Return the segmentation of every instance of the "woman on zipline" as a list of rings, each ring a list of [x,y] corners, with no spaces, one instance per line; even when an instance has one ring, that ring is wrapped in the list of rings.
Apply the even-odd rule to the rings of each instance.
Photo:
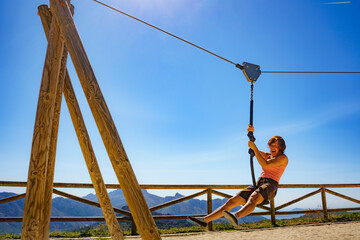
[[[266,153],[258,150],[258,149],[254,142],[250,141],[248,143],[249,148],[253,150],[258,161],[262,168],[262,173],[255,186],[249,186],[230,199],[223,205],[210,214],[204,217],[189,217],[190,220],[204,227],[206,227],[208,223],[219,218],[224,217],[229,220],[232,225],[237,226],[237,220],[252,213],[257,205],[270,200],[274,198],[277,192],[279,181],[288,163],[288,158],[284,153],[286,146],[284,139],[279,136],[274,136],[267,142],[270,149],[270,153]],[[240,205],[244,206],[238,211],[234,213],[228,212],[235,207]],[[254,127],[250,125],[247,130],[249,132],[254,132]]]

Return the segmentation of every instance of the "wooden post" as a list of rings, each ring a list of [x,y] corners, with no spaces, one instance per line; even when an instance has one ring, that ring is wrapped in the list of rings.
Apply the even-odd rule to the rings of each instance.
[[[101,174],[91,143],[77,100],[71,82],[69,74],[66,69],[65,74],[65,81],[64,94],[73,123],[85,160],[89,171],[90,176],[92,180],[97,197],[110,233],[113,240],[114,239],[123,239],[120,227],[117,220]],[[51,21],[51,13],[46,5],[41,5],[43,6],[39,6],[39,12],[42,19],[44,30],[46,35],[48,35]]]
[[[131,221],[131,235],[136,235],[137,233],[137,228],[135,223],[133,219]]]
[[[88,169],[93,185],[107,225],[112,238],[113,239],[123,239],[122,233],[119,225],[108,194],[105,184],[103,180],[101,172],[93,150],[89,136],[83,119],[80,110],[72,85],[69,78],[69,75],[67,74],[66,80],[64,88],[64,93],[66,101],[76,132]]]
[[[46,239],[50,236],[44,236],[43,232],[45,223],[44,215],[45,193],[46,176],[47,166],[50,148],[50,143],[54,113],[55,100],[57,91],[62,55],[64,47],[64,43],[62,38],[56,21],[52,21],[45,61],[40,90],[34,129],[27,185],[22,227],[22,239]]]
[[[326,200],[326,196],[325,187],[322,187],[321,190],[322,203],[323,209],[323,215],[325,220],[328,220],[327,204]]]
[[[154,240],[161,239],[160,235],[150,211],[148,207],[126,153],[117,130],[103,96],[82,44],[80,37],[77,31],[67,4],[63,7],[58,0],[50,0],[54,16],[59,23],[62,35],[64,36],[66,44],[84,91],[96,123],[119,182],[121,186],[128,205],[141,236],[143,239]]]
[[[44,195],[45,202],[43,208],[44,214],[43,218],[44,218],[43,224],[44,222],[42,233],[43,231],[43,239],[47,239],[49,235],[50,227],[51,208],[52,202],[53,185],[55,164],[56,152],[59,121],[61,106],[63,88],[66,68],[67,58],[68,53],[65,45],[62,54],[58,85],[55,100],[54,114],[53,118],[48,159],[47,163],[46,176],[45,190]],[[47,35],[49,35],[51,24],[52,18],[49,10],[47,6],[42,5],[38,8],[41,18],[47,18],[48,26]],[[58,34],[60,34],[60,30],[58,28]]]
[[[271,218],[271,222],[273,226],[276,226],[276,219],[275,210],[275,206],[274,199],[271,199],[270,202],[270,210]]]
[[[212,212],[212,189],[208,188],[210,189],[207,189],[207,214],[213,213]],[[211,222],[209,222],[207,227],[208,229],[208,231],[213,231],[213,223]]]

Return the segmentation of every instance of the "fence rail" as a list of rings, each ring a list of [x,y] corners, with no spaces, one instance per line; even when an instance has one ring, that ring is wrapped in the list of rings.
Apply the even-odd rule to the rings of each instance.
[[[360,210],[360,207],[352,208],[339,208],[329,209],[327,206],[326,193],[355,203],[360,204],[360,200],[338,193],[327,188],[360,188],[360,183],[354,184],[280,184],[279,188],[295,189],[312,188],[318,189],[316,190],[278,206],[275,206],[275,201],[271,199],[269,207],[265,206],[256,206],[266,211],[254,212],[248,216],[255,216],[270,215],[272,224],[275,225],[276,219],[276,215],[306,214],[311,213],[322,213],[324,218],[328,219],[328,212],[355,211]],[[179,190],[202,190],[193,194],[176,199],[150,208],[151,212],[180,203],[203,195],[207,195],[207,213],[212,212],[212,195],[215,195],[226,198],[230,198],[232,196],[217,190],[229,190],[234,189],[241,190],[249,185],[208,185],[204,184],[200,185],[190,184],[186,185],[172,184],[145,184],[139,186],[143,189],[164,190],[174,189]],[[54,183],[53,193],[61,196],[93,206],[100,207],[99,203],[61,191],[55,188],[93,188],[93,184],[81,183]],[[321,194],[322,209],[292,211],[279,211],[279,210],[299,202],[317,194]],[[104,217],[51,217],[51,222],[92,222],[105,221]],[[114,211],[124,216],[117,217],[117,221],[132,221],[132,233],[136,232],[135,224],[132,220],[130,212],[114,207]],[[205,216],[200,214],[195,215],[154,215],[154,220],[175,220],[186,219],[190,216]],[[0,181],[0,187],[26,187],[27,182],[13,181]],[[0,204],[3,204],[25,198],[25,192],[8,198],[0,199]],[[1,217],[0,222],[22,222],[22,217]],[[120,184],[106,184],[106,189],[121,189]],[[212,224],[210,223],[207,228],[212,231]]]

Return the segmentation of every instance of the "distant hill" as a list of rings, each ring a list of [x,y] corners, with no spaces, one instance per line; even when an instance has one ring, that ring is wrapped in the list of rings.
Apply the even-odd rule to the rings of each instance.
[[[100,208],[95,207],[69,199],[61,197],[55,197],[52,202],[51,216],[72,216],[76,217],[87,216],[103,216]],[[156,214],[184,215],[189,214],[206,214],[207,210],[207,200],[192,199],[163,209],[156,210]],[[12,202],[0,205],[0,217],[22,217],[23,213],[25,198]],[[180,198],[185,196],[178,193],[172,196],[161,197],[150,193],[146,190],[142,190],[149,207],[151,207],[173,200]],[[78,222],[74,223],[51,223],[50,230],[67,231],[94,224],[93,222],[89,222],[81,223]],[[125,209],[128,208],[125,198],[121,189],[109,192],[109,196],[114,207]],[[21,233],[21,223],[0,223],[0,233]],[[158,227],[161,228],[166,228],[178,226],[189,226],[193,224],[187,220],[177,220],[175,221],[157,221]],[[255,217],[245,217],[241,219],[241,221],[252,222],[267,219],[263,217],[253,216]],[[213,209],[216,209],[227,201],[227,199],[213,199]],[[17,194],[6,192],[0,192],[0,200]],[[84,198],[98,202],[96,194],[87,194]]]
[[[101,210],[95,207],[84,204],[70,199],[66,199],[61,197],[53,198],[52,205],[51,215],[54,216],[102,216]],[[0,217],[22,217],[24,207],[25,199],[22,199],[4,204],[0,204]],[[50,231],[58,230],[65,231],[72,230],[79,227],[87,226],[93,223],[62,223],[59,222],[55,223],[50,223]],[[14,233],[18,234],[21,233],[21,223],[15,222],[8,223],[0,222],[0,233]],[[0,195],[0,199],[10,197],[16,195],[15,193],[1,192]]]

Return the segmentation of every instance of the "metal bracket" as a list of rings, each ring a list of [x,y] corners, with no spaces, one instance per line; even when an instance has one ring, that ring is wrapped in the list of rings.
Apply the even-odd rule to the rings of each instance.
[[[248,81],[253,83],[257,80],[261,73],[260,66],[253,64],[245,62],[243,62],[242,70],[245,76]]]

